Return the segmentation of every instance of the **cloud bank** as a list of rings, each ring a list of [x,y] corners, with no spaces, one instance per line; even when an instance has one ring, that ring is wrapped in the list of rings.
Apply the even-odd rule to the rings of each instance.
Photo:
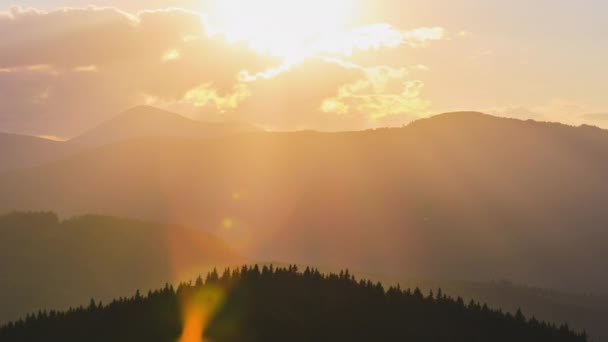
[[[381,24],[362,27],[307,43],[298,59],[290,60],[259,52],[242,42],[230,42],[220,34],[210,34],[201,13],[178,9],[151,10],[132,14],[113,8],[88,7],[84,8],[66,8],[49,11],[15,8],[7,12],[0,12],[0,126],[2,130],[40,135],[73,136],[125,109],[138,104],[148,104],[178,110],[192,117],[207,120],[238,120],[273,129],[315,129],[328,130],[361,129],[389,124],[400,124],[425,111],[430,103],[422,97],[423,83],[412,77],[411,68],[356,64],[348,60],[354,51],[360,50],[380,54],[385,50],[399,47],[414,48],[445,38],[443,28],[421,28],[408,31]]]

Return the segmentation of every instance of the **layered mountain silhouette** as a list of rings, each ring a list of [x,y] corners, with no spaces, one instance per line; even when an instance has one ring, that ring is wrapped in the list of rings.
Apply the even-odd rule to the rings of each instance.
[[[256,260],[272,260],[347,267],[406,278],[459,279],[484,282],[498,279],[580,293],[604,293],[608,285],[608,271],[605,267],[608,215],[602,204],[608,202],[608,132],[597,128],[499,118],[479,113],[448,113],[419,121],[402,128],[336,133],[302,132],[244,132],[202,139],[142,134],[104,141],[121,141],[91,148],[76,155],[29,169],[5,173],[0,180],[0,210],[52,210],[64,215],[95,213],[193,225],[222,237],[241,254]]]
[[[199,139],[206,138],[214,138],[243,133],[261,131],[257,128],[248,124],[232,123],[217,123],[197,121],[185,117],[179,114],[147,106],[137,106],[117,115],[111,119],[100,124],[68,141],[55,141],[31,136],[0,132],[0,172],[41,165],[45,163],[62,159],[89,149],[109,144],[142,138],[163,137],[173,137]]]
[[[223,234],[232,243],[259,259],[303,261],[393,272],[397,270],[414,276],[429,278],[443,277],[476,280],[504,278],[523,283],[580,291],[602,291],[608,287],[608,271],[598,263],[608,256],[603,242],[607,237],[608,212],[602,208],[608,197],[608,134],[603,130],[497,118],[477,113],[452,113],[416,122],[404,128],[344,133],[256,133],[212,139],[150,138],[113,144],[37,168],[6,174],[0,181],[0,210],[53,210],[63,214],[99,213],[190,224]]]
[[[93,296],[106,301],[130,294],[135,288],[146,289],[158,287],[166,283],[194,277],[204,270],[210,270],[219,265],[228,266],[246,261],[222,241],[211,234],[192,228],[176,225],[159,224],[109,217],[88,215],[61,221],[53,213],[11,213],[0,217],[0,304],[0,323],[14,320],[28,313],[44,309],[60,310],[86,302]]]
[[[225,265],[233,266],[243,261],[226,243],[209,234],[193,228],[100,216],[89,215],[62,221],[53,213],[13,213],[0,216],[0,273],[4,280],[0,285],[0,301],[5,304],[0,308],[0,324],[16,320],[39,310],[59,310],[84,303],[92,296],[107,303],[109,299],[127,296],[136,288],[146,291],[159,286],[168,281],[175,282],[191,278],[204,271]],[[425,294],[440,288],[453,295],[463,297],[465,302],[475,300],[514,314],[521,308],[531,316],[556,324],[567,322],[579,331],[585,330],[601,340],[607,336],[603,317],[608,316],[608,296],[575,295],[511,284],[503,281],[482,283],[448,280],[432,280],[397,278],[367,273],[366,278],[380,280],[387,285],[415,288],[419,286]]]
[[[25,168],[62,158],[70,154],[75,150],[72,145],[62,142],[45,139],[32,136],[4,133],[0,133],[0,172],[12,169]]]
[[[258,129],[250,125],[234,123],[215,123],[196,121],[174,113],[148,106],[137,106],[126,111],[82,134],[72,139],[71,142],[82,146],[99,146],[115,142],[145,137],[175,137],[198,138],[208,138],[247,132],[257,131]]]

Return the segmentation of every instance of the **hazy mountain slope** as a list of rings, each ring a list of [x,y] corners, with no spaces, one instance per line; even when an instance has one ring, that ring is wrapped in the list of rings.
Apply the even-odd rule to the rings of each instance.
[[[45,163],[59,158],[66,155],[75,149],[71,144],[30,136],[5,133],[0,133],[0,172],[12,169],[23,168]]]
[[[192,120],[178,114],[147,106],[139,106],[128,110],[71,140],[73,142],[85,146],[100,146],[110,143],[144,137],[174,137],[207,138],[246,132],[256,131],[257,129],[250,125],[231,123],[209,123]]]
[[[9,170],[34,166],[58,160],[90,148],[123,141],[145,137],[211,138],[241,133],[259,131],[254,127],[246,124],[228,123],[209,123],[192,120],[178,114],[147,106],[139,106],[130,109],[67,142],[61,142],[30,136],[5,133],[0,133],[0,173]]]
[[[605,319],[608,315],[608,295],[576,294],[517,284],[504,280],[485,282],[475,282],[463,280],[447,279],[423,279],[405,278],[393,275],[375,273],[371,271],[350,271],[365,279],[369,279],[375,282],[380,282],[386,286],[399,286],[403,288],[418,288],[425,294],[432,292],[436,294],[439,289],[455,297],[462,297],[465,303],[469,303],[471,300],[482,303],[486,303],[490,308],[499,308],[504,311],[515,315],[518,310],[525,312],[527,316],[558,325],[566,321],[573,329],[580,331],[586,330],[592,341],[604,341],[608,339],[608,329],[605,323]],[[325,265],[317,268],[324,273],[338,273],[341,269]],[[264,264],[265,266],[288,267],[287,264],[273,262]],[[301,269],[307,268],[305,264],[297,266]]]
[[[210,140],[146,139],[107,146],[64,161],[31,170],[7,175],[0,181],[0,209],[46,209],[70,214],[92,212],[194,224],[219,233],[246,254],[259,259],[337,265],[415,277],[481,280],[504,279],[538,286],[579,291],[603,292],[608,286],[608,272],[603,261],[608,257],[608,212],[603,208],[608,199],[608,134],[602,130],[496,118],[476,113],[453,113],[419,121],[405,128],[347,133],[259,133]]]
[[[218,238],[199,230],[173,225],[156,224],[139,221],[97,216],[83,216],[60,222],[54,214],[15,214],[0,216],[0,307],[0,322],[19,317],[27,313],[41,309],[64,309],[87,301],[92,297],[106,301],[112,298],[128,295],[137,288],[143,291],[161,286],[166,282],[188,279],[215,266],[241,263],[243,259],[237,255]]]
[[[400,285],[405,288],[418,286],[426,293],[432,289],[435,293],[438,287],[446,293],[464,298],[465,302],[473,300],[485,303],[494,308],[499,308],[514,314],[519,309],[523,310],[527,315],[558,324],[566,321],[573,328],[587,331],[593,341],[605,341],[608,337],[608,330],[605,324],[605,317],[608,317],[608,295],[580,295],[512,284],[508,282],[490,282],[486,283],[478,282],[439,280],[399,280]]]

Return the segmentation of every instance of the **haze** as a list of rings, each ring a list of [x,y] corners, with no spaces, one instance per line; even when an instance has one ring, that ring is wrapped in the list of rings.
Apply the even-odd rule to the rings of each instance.
[[[604,1],[524,0],[174,0],[66,0],[0,1],[0,341],[53,341],[229,342],[404,340],[413,341],[600,341],[608,339],[608,210],[608,100],[605,83],[608,78],[608,4]]]
[[[217,1],[213,0],[185,1],[6,1],[0,1],[0,50],[0,126],[7,132],[69,139],[125,109],[142,103],[176,111],[195,119],[217,121],[239,121],[274,130],[314,129],[332,131],[403,125],[415,119],[447,111],[476,110],[501,116],[607,127],[608,103],[602,87],[608,75],[603,63],[608,57],[608,29],[602,14],[608,10],[604,1],[501,1],[495,0],[429,1],[353,0],[329,1]]]

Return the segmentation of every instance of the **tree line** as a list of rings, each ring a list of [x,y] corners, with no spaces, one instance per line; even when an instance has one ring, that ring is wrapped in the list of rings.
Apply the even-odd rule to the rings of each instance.
[[[439,342],[508,341],[587,341],[587,334],[573,331],[565,324],[559,326],[527,317],[520,311],[514,314],[490,308],[486,305],[473,301],[465,303],[462,298],[451,298],[439,289],[424,295],[419,289],[402,289],[398,286],[385,289],[383,285],[366,280],[357,280],[348,270],[337,273],[323,274],[313,267],[301,271],[297,266],[279,267],[254,265],[224,270],[221,274],[215,270],[192,282],[182,283],[175,287],[169,284],[143,295],[138,291],[130,298],[118,298],[107,304],[91,300],[89,305],[62,311],[41,311],[0,328],[0,341],[125,341],[192,342],[211,341],[215,342],[294,341],[435,341]]]

